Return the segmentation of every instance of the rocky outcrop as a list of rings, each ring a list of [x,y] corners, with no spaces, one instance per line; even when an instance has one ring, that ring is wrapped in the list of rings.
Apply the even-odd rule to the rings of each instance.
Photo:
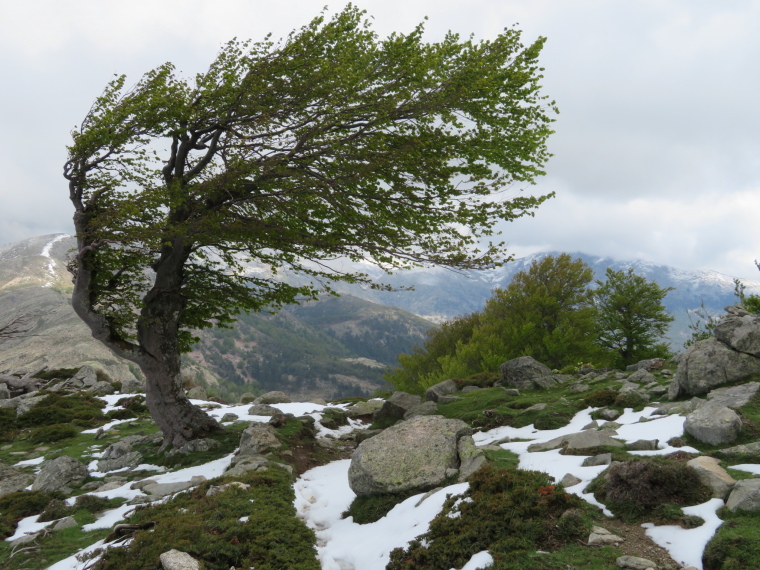
[[[525,356],[507,361],[500,366],[501,378],[495,385],[523,389],[534,389],[541,388],[546,389],[557,385],[557,381],[552,372],[548,367],[529,356]]]
[[[67,493],[71,493],[73,488],[79,487],[84,481],[88,475],[88,471],[85,465],[79,461],[67,456],[61,456],[59,457],[42,463],[40,470],[32,485],[32,490],[48,492],[57,490]]]
[[[679,361],[675,377],[671,383],[668,394],[670,400],[687,395],[701,395],[706,394],[713,389],[728,383],[737,382],[754,374],[760,372],[760,359],[741,352],[736,351],[716,338],[711,338],[696,343],[684,352]]]
[[[460,445],[461,438],[471,438],[472,430],[465,422],[436,416],[419,416],[391,427],[360,444],[353,453],[349,470],[349,486],[358,495],[386,494],[431,489],[459,476],[462,464],[460,449],[465,453],[465,464],[475,460],[470,453],[474,448],[474,442],[471,449],[467,442]]]
[[[377,399],[370,399],[372,400],[358,402],[349,408],[346,412],[346,416],[349,418],[358,418],[372,415],[383,406],[383,400]]]
[[[748,314],[743,316],[731,315],[720,320],[713,331],[716,339],[736,351],[756,357],[760,357],[760,317]]]
[[[708,402],[687,416],[683,429],[699,441],[713,445],[720,445],[730,443],[737,438],[742,428],[741,418],[733,410],[716,402]]]

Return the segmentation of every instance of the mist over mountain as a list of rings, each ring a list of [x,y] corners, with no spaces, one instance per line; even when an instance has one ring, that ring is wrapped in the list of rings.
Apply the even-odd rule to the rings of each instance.
[[[374,282],[414,290],[378,291],[366,285],[335,284],[335,288],[343,296],[287,307],[273,316],[267,313],[241,315],[234,329],[216,329],[201,331],[199,344],[185,358],[189,378],[230,400],[244,392],[280,389],[302,398],[332,398],[357,394],[367,395],[385,386],[383,373],[395,365],[397,355],[424,341],[426,331],[435,323],[481,309],[495,287],[506,287],[514,274],[527,268],[544,253],[521,258],[496,270],[456,272],[440,268],[424,268],[388,275],[375,266],[344,263],[343,270],[364,270]],[[71,281],[65,266],[75,245],[73,237],[56,234],[35,237],[0,248],[0,313],[5,319],[20,314],[31,315],[29,334],[0,342],[0,373],[36,372],[43,369],[72,368],[90,364],[105,370],[115,381],[141,373],[134,365],[118,358],[93,338],[70,307]],[[668,337],[674,350],[679,350],[689,335],[689,313],[703,304],[708,313],[721,314],[724,306],[735,302],[733,277],[709,271],[691,271],[639,261],[623,261],[577,253],[601,279],[607,266],[617,270],[629,268],[664,287],[676,288],[665,298],[666,308],[675,318]],[[745,282],[748,292],[760,292],[760,281]],[[269,270],[251,265],[249,271],[261,274]],[[282,278],[297,282],[301,278],[286,274]]]

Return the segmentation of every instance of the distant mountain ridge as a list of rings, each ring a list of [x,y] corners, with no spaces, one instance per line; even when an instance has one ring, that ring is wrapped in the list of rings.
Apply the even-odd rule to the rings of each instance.
[[[354,393],[368,394],[383,385],[383,371],[394,365],[396,356],[422,342],[433,321],[440,321],[481,309],[495,287],[505,287],[517,272],[527,269],[533,261],[551,253],[526,256],[495,270],[456,272],[441,268],[424,268],[388,275],[375,266],[345,263],[344,270],[364,270],[375,283],[386,283],[397,288],[414,287],[413,291],[379,291],[364,285],[334,284],[343,297],[288,307],[275,316],[265,314],[243,315],[234,330],[203,330],[200,342],[186,360],[200,382],[230,397],[246,390],[284,389],[302,398],[337,397]],[[0,248],[0,316],[26,312],[36,316],[30,336],[0,342],[0,372],[31,372],[46,368],[59,368],[101,363],[116,380],[137,373],[136,367],[118,359],[90,336],[89,331],[71,310],[69,299],[72,287],[66,264],[75,246],[74,238],[60,233],[32,238]],[[710,271],[690,271],[643,261],[623,261],[574,252],[601,278],[608,266],[617,270],[629,268],[664,287],[676,287],[666,298],[666,308],[676,317],[668,336],[673,348],[679,350],[689,335],[689,313],[703,304],[708,312],[721,315],[724,306],[735,302],[733,277]],[[748,292],[760,292],[760,281],[744,281]],[[261,274],[269,269],[251,264],[249,271]],[[286,274],[285,279],[298,281],[297,277]]]

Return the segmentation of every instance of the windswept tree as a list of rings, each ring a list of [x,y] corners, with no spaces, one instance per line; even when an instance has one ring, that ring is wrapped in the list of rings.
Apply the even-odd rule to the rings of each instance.
[[[259,311],[314,296],[332,280],[370,283],[366,275],[333,270],[330,259],[369,260],[387,269],[434,263],[455,268],[487,268],[504,260],[503,243],[490,241],[495,223],[528,215],[549,196],[522,196],[513,190],[539,177],[548,155],[545,145],[556,108],[540,91],[541,71],[537,59],[545,39],[524,47],[518,31],[510,28],[491,41],[462,40],[452,33],[436,44],[423,41],[423,26],[380,40],[360,11],[350,5],[332,18],[321,16],[279,42],[228,43],[206,72],[189,79],[179,77],[168,63],[146,73],[134,87],[126,89],[123,75],[109,83],[74,133],[64,170],[75,212],[78,251],[70,266],[75,280],[73,307],[99,340],[140,367],[147,378],[147,404],[168,445],[178,446],[219,428],[216,422],[186,400],[178,383],[180,355],[195,343],[194,331],[216,325],[229,325],[239,311]],[[311,276],[313,285],[293,286],[275,278],[279,269]],[[245,271],[249,261],[271,268],[269,272]]]

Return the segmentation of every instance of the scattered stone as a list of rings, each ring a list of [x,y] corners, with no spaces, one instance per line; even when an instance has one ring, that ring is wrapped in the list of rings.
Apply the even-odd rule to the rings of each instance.
[[[98,381],[97,370],[89,365],[83,365],[78,371],[70,380],[70,384],[75,387],[83,388],[88,388],[95,385]]]
[[[521,389],[551,388],[557,385],[557,381],[554,379],[552,371],[545,365],[537,361],[530,356],[525,356],[507,361],[500,366],[501,379],[495,384]]]
[[[586,467],[591,466],[610,465],[612,461],[612,453],[606,453],[604,454],[599,454],[594,456],[588,457],[583,461],[582,466]]]
[[[246,392],[241,395],[239,401],[240,404],[248,404],[254,402],[256,398],[256,394]]]
[[[208,401],[209,397],[206,391],[202,386],[196,386],[188,390],[186,395],[188,399],[201,400]]]
[[[122,487],[125,482],[114,481],[101,484],[97,482],[92,482],[96,485],[93,491],[96,492],[103,492],[113,490]],[[83,489],[90,484],[86,484],[86,485],[82,487]]]
[[[584,393],[592,389],[587,385],[581,382],[577,382],[572,384],[568,387],[568,391],[572,393]]]
[[[736,482],[726,503],[726,507],[732,511],[738,510],[751,511],[760,511],[760,478],[753,478],[738,481]]]
[[[627,378],[627,382],[631,383],[640,384],[647,384],[652,382],[656,382],[656,377],[644,368],[639,368],[632,374]]]
[[[649,372],[661,369],[665,362],[665,360],[661,358],[656,358],[652,359],[648,359],[640,361],[637,363],[627,366],[625,370],[629,372],[643,370]]]
[[[433,386],[427,389],[425,393],[425,400],[427,401],[438,402],[442,396],[453,394],[457,392],[458,388],[454,380],[448,379]]]
[[[567,472],[560,482],[565,488],[571,487],[578,484],[583,480]]]
[[[504,391],[507,396],[514,397],[518,397],[520,396],[520,392],[518,389],[514,388],[505,388]]]
[[[700,456],[687,462],[687,465],[696,471],[702,483],[713,491],[713,497],[717,498],[724,499],[736,482],[719,464],[719,460],[715,458],[707,456]]]
[[[106,395],[115,394],[116,390],[113,385],[109,382],[103,381],[99,381],[85,391],[90,394],[99,395]]]
[[[130,443],[122,440],[107,447],[103,454],[102,458],[98,461],[97,466],[98,471],[104,473],[118,470],[126,468],[133,468],[142,462],[142,455],[133,449]]]
[[[589,537],[588,542],[588,546],[615,546],[623,542],[624,539],[601,527],[593,526],[592,528],[592,532]]]
[[[281,413],[279,409],[267,404],[255,404],[249,408],[247,412],[250,415],[269,416],[273,416]]]
[[[708,400],[696,397],[695,397],[690,400],[683,402],[674,402],[662,403],[651,415],[669,415],[678,414],[687,415],[706,403]]]
[[[12,403],[16,410],[16,416],[18,417],[29,411],[33,407],[45,399],[48,396],[35,396],[36,392],[25,394],[26,395],[19,396],[10,400],[0,400],[2,402]]]
[[[239,417],[237,414],[228,412],[223,415],[220,420],[222,423],[231,422],[237,421]]]
[[[658,385],[647,389],[648,394],[654,398],[658,398],[667,395],[669,388],[663,385]]]
[[[740,445],[720,450],[716,453],[727,456],[745,455],[760,454],[760,441],[747,444]]]
[[[225,475],[236,476],[241,476],[251,471],[258,471],[266,469],[270,464],[269,459],[261,455],[249,455],[245,456],[236,456],[233,460],[230,465],[225,471]]]
[[[68,516],[59,520],[50,526],[51,530],[56,531],[79,526],[73,516]]]
[[[237,456],[252,455],[259,455],[280,448],[282,445],[277,437],[275,428],[267,424],[256,423],[245,429],[241,435],[239,450]]]
[[[48,492],[53,491],[61,491],[65,493],[70,494],[74,488],[81,486],[88,475],[88,471],[86,466],[80,462],[68,456],[59,456],[61,457],[46,461],[41,464],[40,471],[32,484],[32,490]]]
[[[141,490],[146,493],[152,496],[153,499],[170,495],[189,489],[198,485],[207,479],[202,476],[195,476],[189,481],[184,481],[165,483],[154,483],[143,486]]]
[[[547,408],[549,404],[543,403],[537,403],[525,409],[524,412],[535,411],[541,411]]]
[[[467,393],[475,391],[481,390],[482,388],[478,386],[466,386],[461,389],[462,394],[463,393]]]
[[[0,383],[0,400],[8,400],[11,398],[11,394],[7,384],[2,383],[1,385]]]
[[[179,449],[172,450],[172,454],[177,453],[181,453],[186,455],[198,452],[207,452],[220,446],[219,442],[210,438],[202,438],[189,441]]]
[[[412,407],[404,414],[403,419],[406,420],[410,419],[414,417],[428,415],[433,415],[437,414],[437,406],[436,402],[431,400],[432,401],[427,401],[417,406]]]
[[[595,429],[599,427],[599,423],[595,420],[593,420],[593,421],[582,428],[582,430]]]
[[[684,424],[684,430],[694,437],[699,441],[713,445],[719,445],[733,442],[738,436],[742,427],[741,418],[731,409],[718,403],[708,403],[689,414]]]
[[[200,563],[187,553],[173,549],[172,550],[162,553],[159,558],[164,570],[201,570],[201,566]]]
[[[33,482],[35,478],[34,475],[13,467],[6,465],[0,461],[0,497],[23,490]]]
[[[546,442],[531,444],[528,448],[528,452],[547,451],[565,446],[570,450],[576,450],[593,448],[603,446],[624,447],[623,443],[602,432],[589,430],[576,433],[564,435]]]
[[[476,446],[472,436],[464,436],[459,439],[457,443],[457,451],[459,458],[459,483],[464,481],[487,462],[486,456],[482,448]]]
[[[289,396],[284,393],[280,391],[270,391],[256,398],[253,402],[253,404],[268,404],[285,403],[289,403],[292,401]]]
[[[708,401],[714,402],[733,409],[738,409],[745,405],[757,394],[760,389],[760,383],[756,382],[750,382],[736,386],[720,388],[710,391],[707,395]]]
[[[139,379],[132,375],[133,376],[127,376],[122,380],[120,392],[122,394],[136,394],[145,393],[145,382]]]
[[[384,402],[380,399],[372,399],[370,400],[358,402],[345,411],[348,418],[355,418],[367,416],[370,416],[382,407]]]
[[[606,408],[598,411],[597,413],[600,418],[606,420],[613,421],[620,417],[623,413],[618,410],[613,408]]]
[[[248,490],[250,487],[250,485],[243,483],[239,481],[234,481],[229,483],[218,486],[210,486],[205,496],[212,496],[217,495],[229,489],[233,489],[235,488],[244,490]]]
[[[362,442],[353,453],[349,470],[349,486],[359,496],[429,489],[441,485],[448,479],[457,475],[460,462],[458,448],[459,439],[471,436],[472,430],[464,421],[435,416],[419,416],[395,425],[375,436]]]
[[[659,440],[655,439],[653,440],[638,440],[633,442],[626,445],[628,451],[656,450],[658,449]]]
[[[627,555],[616,558],[616,563],[618,567],[631,570],[654,570],[658,567],[656,563],[644,558]]]
[[[408,410],[422,403],[422,399],[418,396],[400,391],[395,392],[383,403],[382,407],[373,414],[373,420],[376,421],[389,418],[402,419]]]
[[[676,373],[670,385],[668,396],[672,401],[682,395],[702,395],[719,386],[740,381],[760,371],[760,359],[733,350],[720,341],[713,337],[696,343],[687,349],[680,358]]]

